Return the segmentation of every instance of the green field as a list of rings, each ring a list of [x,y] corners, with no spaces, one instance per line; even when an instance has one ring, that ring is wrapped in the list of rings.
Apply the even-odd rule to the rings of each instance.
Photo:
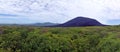
[[[65,28],[61,27],[56,27],[52,28],[48,27],[32,27],[16,26],[18,27],[14,26],[1,26],[0,29],[0,52],[120,52],[120,26],[112,26],[96,27],[98,26],[90,27],[63,27]]]

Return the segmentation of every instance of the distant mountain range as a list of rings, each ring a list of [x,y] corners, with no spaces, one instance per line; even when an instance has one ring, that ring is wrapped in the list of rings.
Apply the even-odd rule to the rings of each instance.
[[[58,23],[54,23],[46,22],[44,23],[37,23],[25,24],[0,24],[0,26],[51,26],[58,25]]]
[[[73,19],[68,21],[68,22],[62,24],[54,23],[47,22],[45,23],[40,23],[26,24],[0,24],[2,26],[36,26],[49,27],[75,27],[88,26],[107,26],[103,24],[102,24],[99,22],[97,20],[85,17],[77,17]]]
[[[46,22],[44,23],[40,23],[28,24],[24,24],[26,27],[26,25],[29,26],[51,26],[58,25],[58,23],[54,23]]]
[[[87,26],[106,26],[104,25],[97,21],[97,20],[85,17],[77,17],[65,23],[53,26],[54,27],[74,27]]]

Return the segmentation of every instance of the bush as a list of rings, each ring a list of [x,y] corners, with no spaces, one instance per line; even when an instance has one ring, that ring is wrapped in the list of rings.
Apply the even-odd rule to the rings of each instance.
[[[120,29],[119,31],[120,26],[97,27],[72,27],[66,28],[68,27],[62,28],[56,28],[40,27],[27,27],[21,26],[23,27],[17,26],[2,26],[4,27],[0,27],[0,52],[119,52],[120,50],[120,37],[119,33]]]

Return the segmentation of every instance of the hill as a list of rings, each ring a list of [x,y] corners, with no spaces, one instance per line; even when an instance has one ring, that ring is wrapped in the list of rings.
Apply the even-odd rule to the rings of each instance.
[[[57,25],[54,26],[57,27],[73,27],[86,26],[104,26],[104,25],[97,21],[97,20],[85,17],[77,17],[65,23]]]

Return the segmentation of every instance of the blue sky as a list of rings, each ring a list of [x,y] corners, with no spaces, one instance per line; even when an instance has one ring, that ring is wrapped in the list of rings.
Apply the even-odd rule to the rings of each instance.
[[[120,0],[0,0],[0,23],[27,23],[46,22],[63,23],[78,16],[83,16],[92,18],[97,20],[104,24],[111,24],[113,25],[120,24]]]

